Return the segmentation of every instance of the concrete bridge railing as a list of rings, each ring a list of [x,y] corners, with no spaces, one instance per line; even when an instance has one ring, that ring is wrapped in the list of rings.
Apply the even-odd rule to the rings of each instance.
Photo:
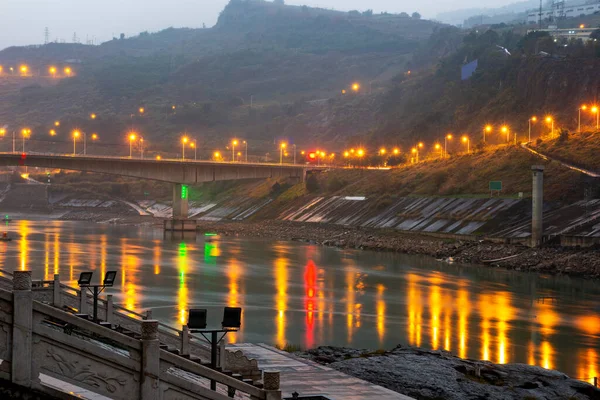
[[[265,389],[259,388],[160,348],[158,321],[148,320],[141,322],[141,339],[130,337],[34,299],[34,292],[30,271],[15,271],[12,291],[0,289],[0,357],[3,361],[0,365],[0,377],[21,386],[35,389],[47,393],[55,393],[56,389],[44,384],[44,378],[48,377],[117,400],[207,399],[224,400],[231,397],[271,400],[281,400],[277,374],[265,376]],[[210,380],[217,382],[217,391],[208,388]],[[60,326],[64,324],[70,327],[69,333]]]

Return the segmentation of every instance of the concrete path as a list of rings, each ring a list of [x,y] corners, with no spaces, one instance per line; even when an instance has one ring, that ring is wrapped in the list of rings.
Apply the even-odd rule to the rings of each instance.
[[[361,400],[365,399],[392,400],[410,400],[411,398],[385,388],[345,374],[330,368],[279,350],[265,344],[254,344],[243,343],[227,346],[232,350],[242,350],[244,355],[257,360],[260,368],[264,371],[281,371],[281,387],[283,394],[283,398],[291,398],[293,392],[298,392],[301,396],[316,395],[322,395],[334,400]]]
[[[526,144],[521,144],[522,148],[543,159],[549,161],[554,161],[559,163],[565,167],[578,172],[582,173],[591,177],[596,177],[594,178],[600,177],[600,174],[589,170],[577,167],[573,165],[556,159],[539,152],[531,148]]]

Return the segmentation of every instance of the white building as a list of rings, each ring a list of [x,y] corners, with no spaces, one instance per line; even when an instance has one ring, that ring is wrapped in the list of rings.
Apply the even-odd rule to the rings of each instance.
[[[585,4],[573,5],[568,3],[564,5],[564,17],[569,18],[578,17],[582,15],[589,15],[597,13],[600,13],[600,2],[592,4]],[[561,9],[557,7],[553,8],[555,9],[549,8],[542,9],[542,21],[547,20],[554,20],[559,18],[561,13]],[[539,9],[528,10],[527,24],[538,23],[539,19]]]
[[[546,32],[555,39],[556,42],[559,39],[564,39],[568,41],[572,39],[580,39],[584,42],[591,39],[590,36],[596,29],[594,28],[572,28],[564,29],[551,28],[547,29],[537,29],[529,30],[528,33],[535,32]]]

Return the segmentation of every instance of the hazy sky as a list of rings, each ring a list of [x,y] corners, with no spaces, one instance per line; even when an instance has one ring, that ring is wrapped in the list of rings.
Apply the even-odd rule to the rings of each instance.
[[[0,49],[13,45],[39,44],[44,42],[44,28],[49,27],[51,40],[62,39],[71,42],[75,31],[81,43],[95,38],[96,42],[106,41],[122,32],[129,36],[146,30],[155,31],[170,27],[200,27],[204,23],[208,26],[212,26],[228,0],[40,0],[0,0]],[[482,5],[481,0],[422,0],[418,2],[403,0],[286,0],[288,4],[316,6],[344,10],[358,9],[363,10],[369,8],[375,11],[408,12],[418,11],[426,17],[434,17],[438,12]],[[486,0],[485,7],[493,7],[510,3],[512,0]]]

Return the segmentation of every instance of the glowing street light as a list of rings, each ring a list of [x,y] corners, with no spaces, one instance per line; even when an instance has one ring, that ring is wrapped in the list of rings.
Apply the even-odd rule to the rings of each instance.
[[[360,84],[358,83],[353,83],[352,85],[352,89],[354,92],[358,92],[360,89]]]
[[[91,113],[93,114],[90,114],[90,118],[93,120],[94,120],[98,117],[97,116],[95,113]]]
[[[591,109],[591,112],[596,114],[596,129],[599,129],[600,127],[600,114],[599,110],[597,106],[593,106]]]
[[[399,155],[400,153],[400,149],[398,148],[394,148],[393,150],[393,154],[395,155]]]
[[[537,122],[537,118],[536,116],[532,116],[528,121],[529,133],[529,137],[528,141],[530,144],[531,140],[531,127],[533,121],[533,123]]]
[[[411,149],[412,153],[416,155],[416,163],[419,163],[419,153],[418,148],[415,147]]]
[[[143,115],[145,113],[145,109],[144,107],[140,107],[139,110],[138,110],[141,115]]]
[[[551,124],[551,137],[554,137],[554,120],[551,116],[547,116],[545,119],[546,123]]]
[[[130,154],[129,158],[132,158],[132,148],[133,144],[136,139],[136,137],[135,133],[131,132],[129,136],[130,146]]]
[[[362,149],[358,149],[357,152],[358,157],[361,158],[365,155],[365,150],[361,148]]]
[[[284,163],[283,162],[283,156],[284,152],[287,147],[287,144],[285,143],[281,143],[280,146],[280,164]]]
[[[196,162],[197,158],[197,140],[195,139],[190,143],[190,147],[194,149],[194,159]]]
[[[447,148],[447,141],[453,139],[453,135],[451,134],[447,134],[444,139],[444,151],[445,157],[448,157]]]
[[[72,73],[72,69],[69,67],[65,67],[64,70],[65,75],[70,77]]]
[[[343,155],[344,155],[345,158],[348,158],[350,155],[349,151],[345,151]]]
[[[235,162],[235,148],[239,143],[240,142],[236,139],[235,138],[232,142],[232,162]]]
[[[95,133],[93,133],[91,137],[93,139],[91,140],[96,140],[98,139],[98,135]]]
[[[0,128],[0,136],[4,136],[6,133],[6,129],[2,128]]]
[[[189,139],[187,136],[184,136],[181,141],[182,141],[182,161],[185,160],[185,145],[188,143]]]
[[[215,153],[214,151],[213,157],[215,161],[220,161],[218,160],[222,157],[221,156],[220,152],[216,151]]]
[[[73,133],[74,148],[73,155],[74,157],[76,154],[76,142],[77,140],[81,135],[80,131],[76,130]]]
[[[57,72],[57,71],[56,67],[52,66],[49,68],[49,72],[52,77],[55,77]]]
[[[486,133],[488,134],[492,132],[492,128],[493,129],[491,125],[486,125],[483,130],[483,142],[486,143]]]
[[[509,135],[510,135],[510,131],[508,127],[506,125],[501,127],[501,132],[506,134],[507,136],[507,144],[510,140]]]
[[[156,159],[158,161],[162,160],[162,158],[159,154],[158,156],[157,154]]]
[[[464,135],[461,140],[462,140],[462,142],[467,144],[467,152],[469,155],[470,151],[470,138],[468,136]]]
[[[245,139],[243,142],[243,143],[245,146],[245,161],[247,164],[248,160],[248,143]],[[294,147],[296,150],[295,144]]]
[[[379,151],[379,154],[383,156],[386,154],[386,150],[385,148],[381,148]]]
[[[26,65],[21,65],[19,69],[21,75],[26,76],[29,70],[28,66]]]
[[[56,131],[53,129],[52,128],[49,132],[50,136],[56,136]]]
[[[436,151],[437,150],[440,151],[440,158],[443,158],[442,146],[438,143],[436,143],[434,147]]]
[[[55,121],[54,124],[57,128],[58,127],[60,126],[60,121]]]
[[[22,128],[21,134],[22,132],[22,139],[23,153],[25,153],[25,141],[31,134],[31,130],[27,128],[23,129]],[[13,139],[13,149],[14,147],[14,137]]]

